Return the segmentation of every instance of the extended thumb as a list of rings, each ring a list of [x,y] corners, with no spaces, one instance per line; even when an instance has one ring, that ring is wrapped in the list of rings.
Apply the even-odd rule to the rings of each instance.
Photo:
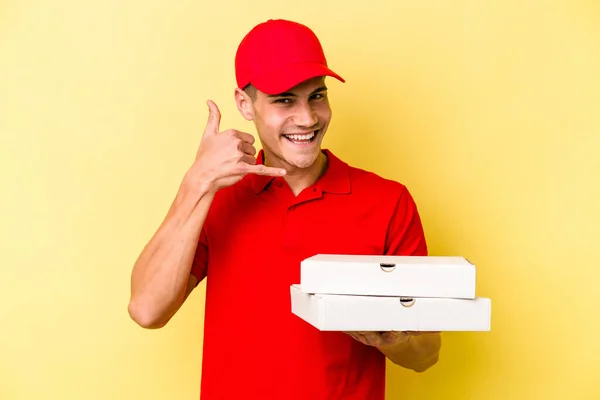
[[[207,103],[209,109],[209,113],[207,126],[205,132],[208,133],[216,134],[219,132],[219,128],[221,116],[220,112],[216,104],[212,100],[208,100]]]

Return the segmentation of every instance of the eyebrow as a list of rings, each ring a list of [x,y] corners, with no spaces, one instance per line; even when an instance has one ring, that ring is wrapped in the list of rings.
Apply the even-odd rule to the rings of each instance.
[[[285,92],[277,94],[268,96],[269,98],[286,97],[297,97],[297,95],[293,93],[289,92]],[[325,85],[314,90],[310,95],[313,95],[320,92],[327,91],[327,87]]]

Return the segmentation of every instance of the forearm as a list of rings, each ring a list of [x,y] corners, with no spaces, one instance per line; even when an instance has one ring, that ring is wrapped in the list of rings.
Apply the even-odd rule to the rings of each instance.
[[[429,333],[421,335],[407,335],[405,340],[401,340],[392,345],[382,345],[378,347],[381,352],[394,363],[401,366],[418,372],[422,372],[428,369],[432,366],[437,363],[441,346],[441,337],[440,333]]]
[[[185,297],[193,261],[202,228],[212,201],[213,194],[201,187],[189,187],[184,183],[163,222],[153,237],[143,250],[133,268],[131,279],[131,297],[129,307],[129,312],[132,318],[140,325],[151,328],[163,326],[181,305]]]

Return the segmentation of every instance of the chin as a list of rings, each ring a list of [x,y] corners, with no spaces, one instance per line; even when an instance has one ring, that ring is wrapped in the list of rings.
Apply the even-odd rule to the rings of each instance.
[[[309,168],[316,163],[318,158],[318,154],[313,154],[315,155],[310,155],[298,156],[286,158],[287,163],[296,168],[301,169],[305,169]]]
[[[317,161],[321,152],[321,148],[318,146],[310,146],[310,148],[305,148],[300,150],[292,151],[284,151],[282,155],[285,161],[291,166],[295,168],[301,169],[305,169],[309,168],[314,165]]]

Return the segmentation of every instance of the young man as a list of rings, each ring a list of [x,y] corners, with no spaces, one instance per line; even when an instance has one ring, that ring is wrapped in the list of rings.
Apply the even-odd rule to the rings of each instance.
[[[422,372],[436,363],[441,343],[439,333],[412,333],[320,332],[291,313],[290,285],[300,281],[300,261],[317,253],[426,255],[428,251],[416,206],[405,186],[348,165],[320,145],[332,118],[324,77],[328,76],[345,81],[328,67],[320,42],[307,26],[284,20],[270,20],[253,28],[240,44],[235,58],[237,85],[234,98],[240,113],[255,124],[263,149],[256,153],[253,135],[235,130],[219,131],[220,112],[215,104],[209,100],[209,118],[195,161],[186,174],[166,218],[142,252],[133,269],[129,313],[144,328],[160,328],[166,324],[201,280],[207,279],[201,399],[339,399],[384,400],[386,358],[403,367]]]

